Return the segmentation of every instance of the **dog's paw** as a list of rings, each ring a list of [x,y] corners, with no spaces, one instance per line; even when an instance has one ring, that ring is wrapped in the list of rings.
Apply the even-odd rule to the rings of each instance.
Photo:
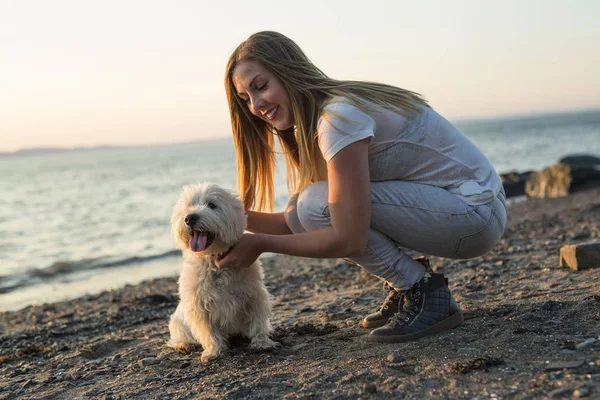
[[[249,348],[253,350],[269,350],[277,348],[281,346],[281,344],[272,340],[268,337],[266,336],[262,336],[264,337],[256,337],[252,339]]]
[[[214,360],[218,358],[220,354],[220,353],[213,351],[204,351],[201,355],[201,361],[206,363]]]
[[[176,351],[180,353],[190,353],[194,351],[198,347],[196,344],[188,343],[167,343],[168,346],[172,348]]]

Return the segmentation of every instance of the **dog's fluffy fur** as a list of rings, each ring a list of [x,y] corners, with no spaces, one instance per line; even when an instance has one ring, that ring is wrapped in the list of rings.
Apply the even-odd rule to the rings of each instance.
[[[222,355],[227,348],[227,338],[232,335],[240,335],[250,338],[250,347],[254,349],[270,349],[279,345],[268,337],[272,329],[270,319],[272,303],[263,281],[263,270],[258,260],[246,269],[218,269],[214,261],[215,256],[226,253],[241,237],[246,227],[246,218],[241,200],[231,192],[211,183],[185,186],[181,195],[173,210],[171,221],[171,230],[178,246],[183,252],[183,267],[179,280],[180,302],[169,323],[170,337],[169,346],[179,350],[197,342],[203,347],[201,361],[209,361]]]

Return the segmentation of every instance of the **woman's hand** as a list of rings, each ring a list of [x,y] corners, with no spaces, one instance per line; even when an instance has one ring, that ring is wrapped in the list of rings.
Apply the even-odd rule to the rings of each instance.
[[[259,235],[245,233],[227,254],[221,259],[218,255],[215,261],[218,268],[246,268],[256,261],[263,252],[262,245]]]

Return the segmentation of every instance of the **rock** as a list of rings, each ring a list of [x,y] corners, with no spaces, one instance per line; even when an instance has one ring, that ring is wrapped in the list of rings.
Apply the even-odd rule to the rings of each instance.
[[[191,363],[189,361],[185,361],[181,363],[180,368],[180,369],[184,369],[189,367]]]
[[[457,351],[459,353],[463,353],[476,351],[476,348],[466,347],[462,347],[464,348],[458,348]]]
[[[507,198],[525,195],[525,182],[534,171],[527,171],[523,173],[511,172],[500,175],[505,192]]]
[[[578,154],[565,157],[560,160],[560,163],[569,165],[571,169],[571,176],[572,180],[570,192],[574,192],[588,188],[591,188],[600,186],[600,158],[592,155]]]
[[[525,191],[528,196],[534,198],[549,198],[564,197],[568,195],[572,180],[571,175],[571,169],[569,165],[561,163],[559,163],[546,168],[539,172],[535,172],[529,177],[525,183]]]
[[[575,360],[573,361],[561,361],[551,362],[547,364],[545,370],[548,371],[554,371],[558,370],[567,369],[577,368],[583,365],[584,364],[584,360]]]
[[[155,375],[153,376],[149,376],[144,379],[144,382],[146,383],[155,382],[153,381],[158,381],[162,380],[163,377],[160,375]]]
[[[369,393],[373,394],[377,392],[377,387],[373,384],[366,384],[366,382],[363,386],[363,392],[365,393]]]
[[[590,338],[580,343],[574,346],[576,350],[581,350],[593,344],[597,341],[595,338]]]
[[[562,247],[560,251],[560,266],[570,268],[574,270],[579,270],[600,267],[600,241],[582,243],[575,245],[567,245]]]
[[[573,391],[573,389],[571,388],[559,388],[549,393],[550,397],[553,398],[557,398],[564,397],[570,395]]]
[[[296,345],[295,345],[290,348],[290,352],[295,353],[304,348],[310,345],[307,343],[301,343]]]
[[[588,397],[588,396],[590,393],[589,389],[588,389],[584,387],[579,389],[578,389],[573,392],[573,397],[576,398],[581,398]]]
[[[141,367],[145,367],[151,365],[155,365],[160,363],[160,360],[156,360],[158,359],[151,357],[147,357],[143,359],[138,361],[138,365]]]
[[[400,355],[396,353],[391,353],[393,354],[388,355],[387,360],[388,362],[393,363],[399,363],[403,361],[403,359]]]
[[[582,154],[571,154],[573,155],[566,156],[559,160],[559,162],[568,165],[573,169],[578,168],[589,168],[600,167],[600,158],[592,155]]]
[[[583,189],[597,187],[600,185],[600,170],[593,168],[578,168],[571,170],[571,177],[572,179],[570,192],[574,192],[579,191]]]

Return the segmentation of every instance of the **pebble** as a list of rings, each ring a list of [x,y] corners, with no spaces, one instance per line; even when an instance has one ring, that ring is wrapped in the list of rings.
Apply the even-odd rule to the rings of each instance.
[[[583,365],[584,364],[584,360],[574,360],[570,361],[560,361],[548,362],[547,360],[547,364],[545,368],[546,371],[559,371],[563,369],[568,369],[577,368]]]
[[[146,383],[161,380],[162,378],[162,376],[158,375],[153,375],[155,376],[150,376],[145,378],[144,380]]]
[[[372,384],[365,384],[367,383],[363,384],[363,392],[373,394],[377,392],[377,388],[376,385]]]
[[[400,355],[396,353],[391,353],[393,354],[388,355],[387,360],[388,362],[393,363],[399,363],[403,361],[403,359]]]
[[[590,338],[580,343],[574,346],[576,350],[581,350],[593,344],[597,341],[595,338]]]
[[[145,366],[155,365],[160,363],[160,361],[153,357],[147,357],[140,360],[138,361],[138,365],[141,367],[147,367]]]
[[[582,388],[575,390],[573,393],[573,397],[576,398],[581,398],[586,397],[589,395],[590,391],[586,388]]]
[[[355,325],[355,321],[354,321],[350,319],[349,319],[345,321],[346,326],[351,327]]]
[[[295,345],[290,348],[290,352],[294,353],[297,352],[302,349],[310,345],[307,343],[301,343],[296,345]]]
[[[574,389],[570,388],[560,388],[549,393],[550,397],[554,398],[558,398],[566,396],[572,393]]]
[[[462,348],[458,348],[457,351],[458,353],[462,353],[475,351],[477,350],[476,348],[468,347],[464,347]]]

